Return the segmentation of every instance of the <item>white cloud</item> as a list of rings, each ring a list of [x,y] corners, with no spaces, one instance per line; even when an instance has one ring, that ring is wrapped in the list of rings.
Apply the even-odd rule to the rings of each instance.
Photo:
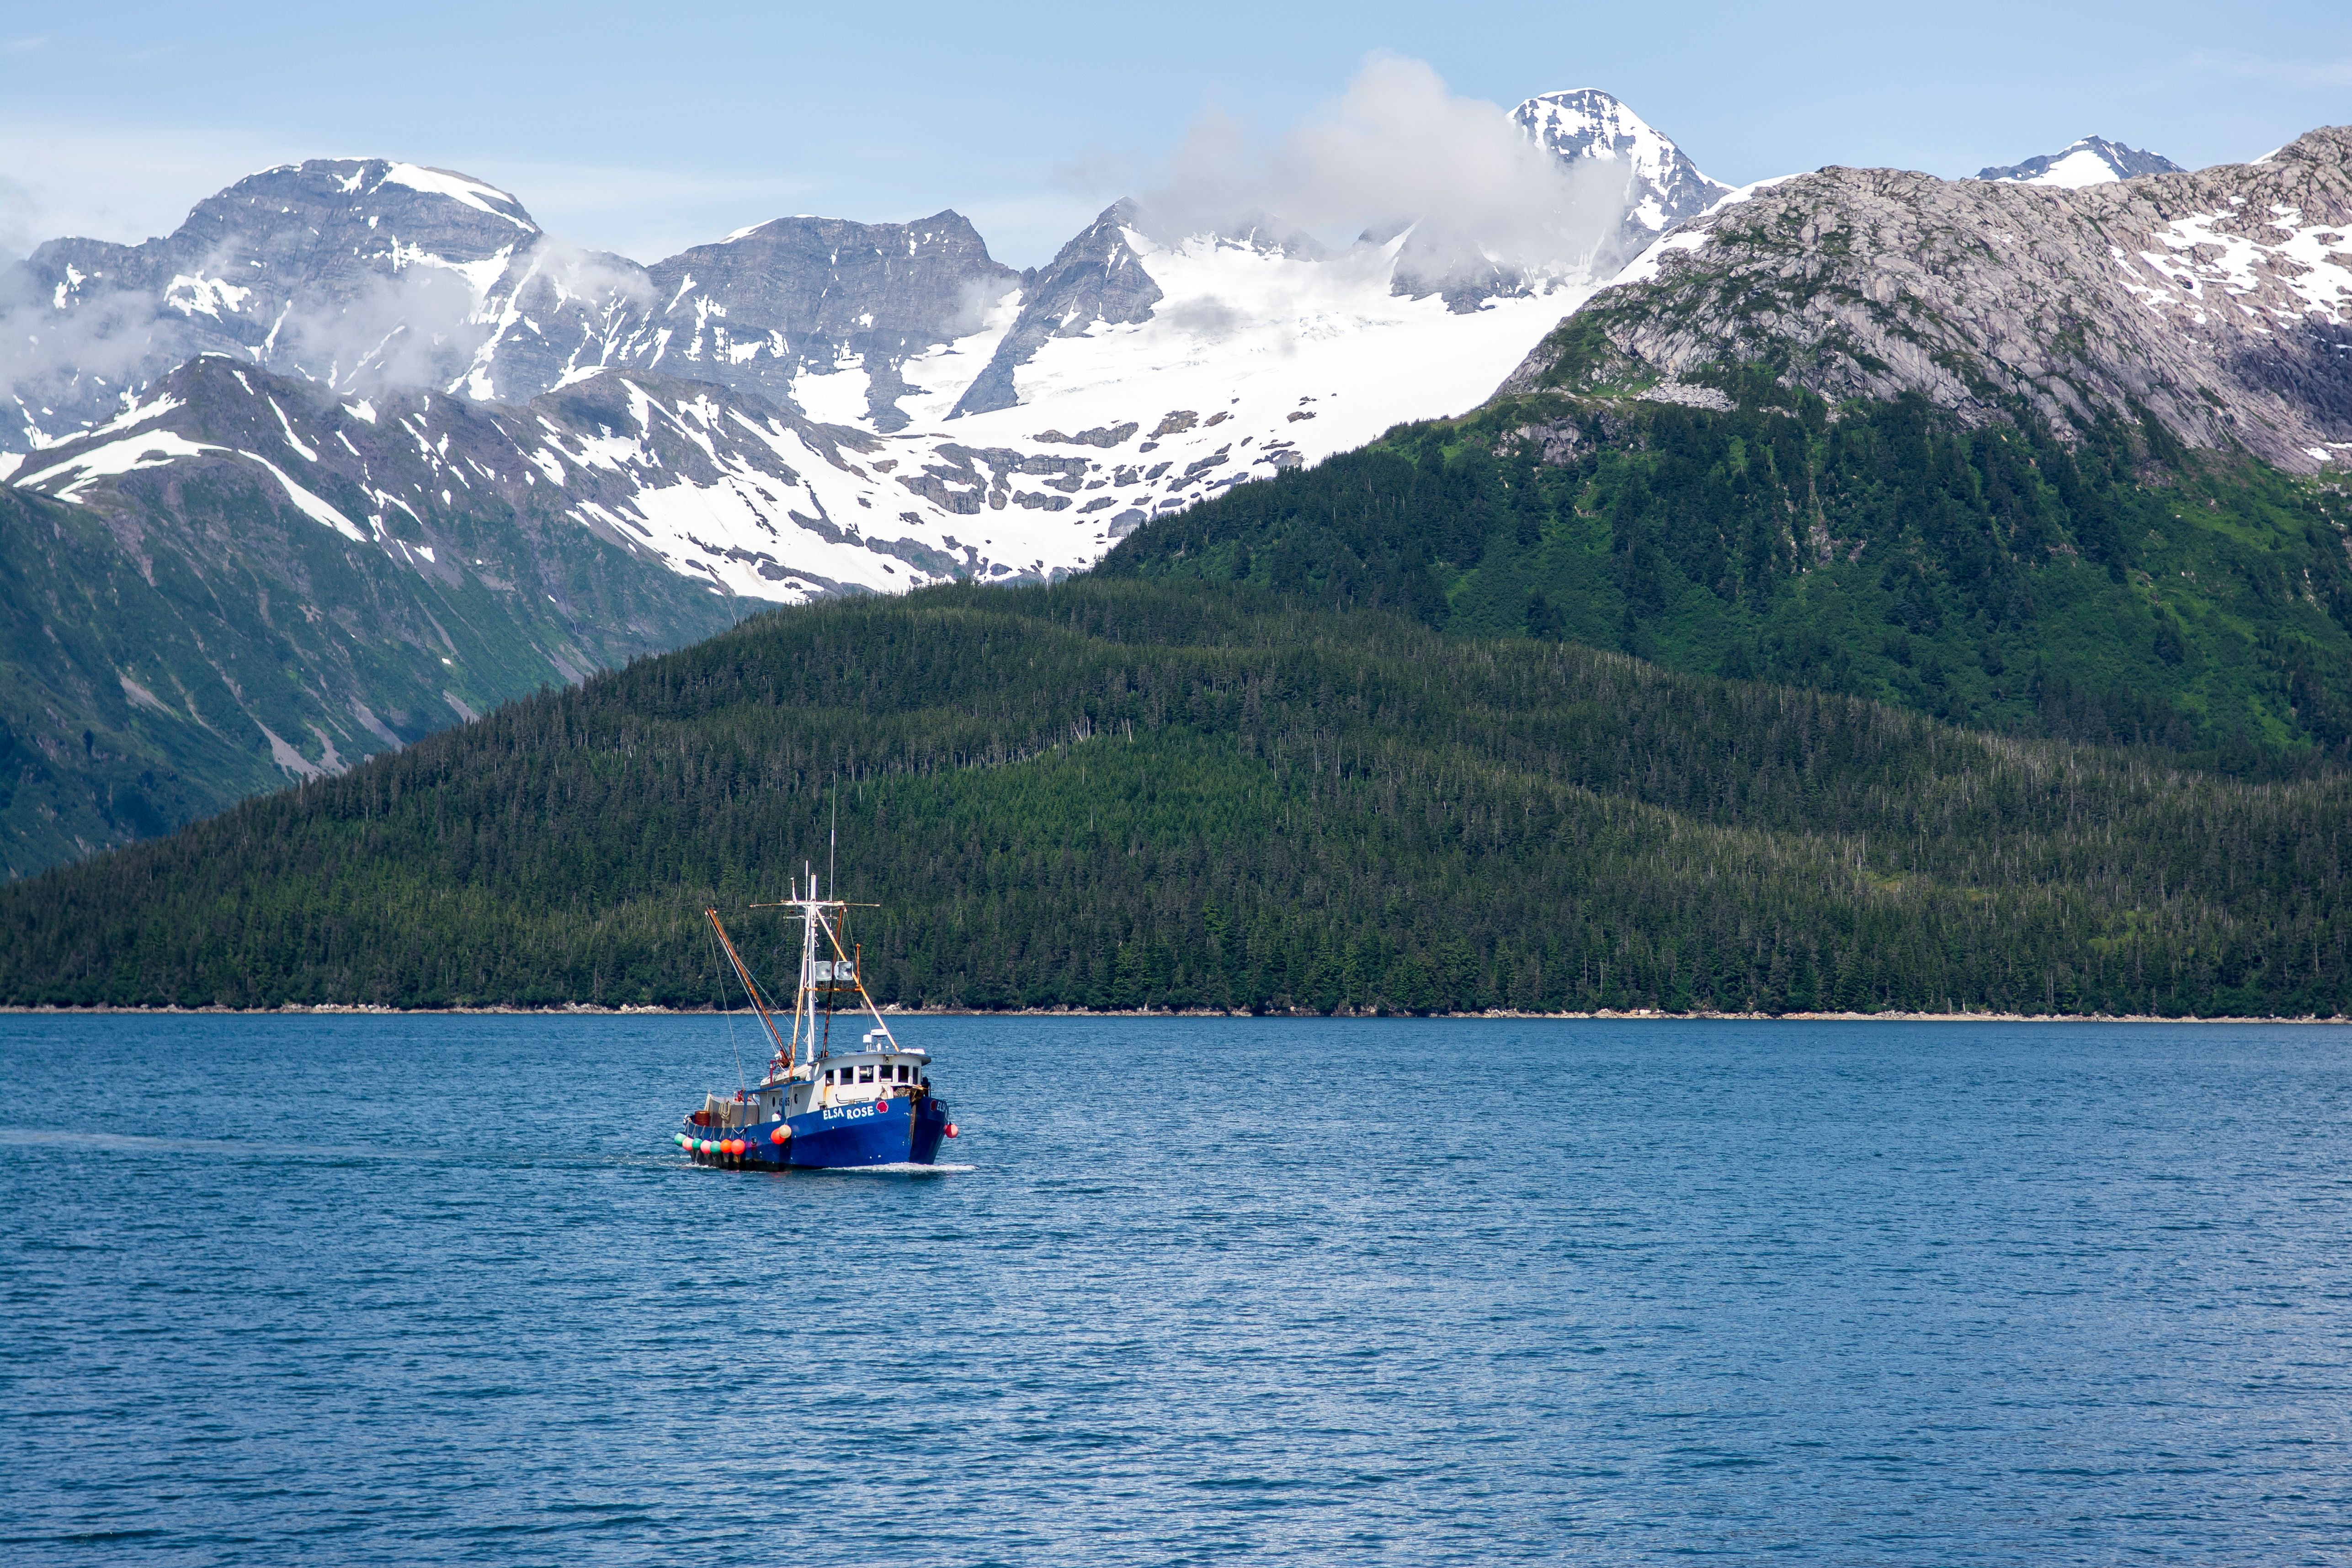
[[[1499,266],[1533,270],[1579,262],[1615,232],[1622,216],[1622,172],[1571,168],[1526,140],[1498,104],[1454,96],[1430,66],[1412,59],[1378,56],[1367,63],[1342,96],[1271,141],[1257,140],[1240,121],[1218,113],[1204,114],[1139,198],[1158,225],[1186,232],[1224,226],[1265,214],[1343,243],[1363,230],[1389,233],[1412,224],[1416,266],[1431,275]]]

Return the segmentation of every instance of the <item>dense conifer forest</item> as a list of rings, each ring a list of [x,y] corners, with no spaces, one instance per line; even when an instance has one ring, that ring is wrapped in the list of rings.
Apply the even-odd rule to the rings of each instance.
[[[2337,483],[2294,478],[2246,458],[2183,450],[2158,424],[2102,423],[2078,446],[2060,444],[2032,416],[1966,429],[1916,398],[1836,407],[1748,370],[1724,378],[1721,410],[1622,395],[1505,397],[1465,420],[1398,428],[1378,444],[1148,526],[1113,550],[1103,573],[1254,583],[1318,603],[1384,607],[1460,635],[1564,638],[1689,671],[1774,680],[1883,701],[1960,724],[2009,733],[2164,747],[2242,773],[2301,759],[2352,758],[2352,513]]]
[[[1465,634],[1477,588],[1444,588],[1400,532],[1391,572],[1368,533],[1346,541],[1368,575],[1344,592],[1295,533],[1275,532],[1246,570],[1083,579],[1044,589],[952,588],[769,613],[697,646],[529,699],[336,777],[250,801],[187,831],[0,889],[0,1000],[76,1005],[711,1003],[718,978],[699,910],[716,903],[756,957],[780,953],[782,922],[750,909],[824,853],[837,800],[844,895],[877,904],[854,926],[874,991],[907,1006],[1392,1009],[1947,1009],[2336,1015],[2352,1003],[2344,854],[2352,777],[2283,752],[2236,778],[2152,746],[2114,748],[1967,730],[1863,697],[1676,671],[1563,641]],[[1616,529],[1611,515],[1584,518],[1555,482],[1475,457],[1381,451],[1231,498],[1276,517],[1382,465],[1410,465],[1409,484],[1460,485],[1461,537],[1535,552],[1566,526]],[[1232,533],[1126,551],[1126,569],[1258,548]],[[1921,606],[1963,625],[1960,591],[1939,578]],[[1562,616],[1618,612],[1560,591]],[[2005,567],[1989,563],[1984,603],[1999,603]]]

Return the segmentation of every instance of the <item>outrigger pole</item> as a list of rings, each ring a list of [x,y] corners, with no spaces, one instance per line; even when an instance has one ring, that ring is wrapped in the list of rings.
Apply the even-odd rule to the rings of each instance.
[[[706,908],[706,915],[712,925],[727,956],[736,970],[750,997],[751,1004],[769,1033],[779,1055],[785,1052],[784,1041],[769,1010],[761,998],[758,988],[746,966],[740,958],[715,908]]]

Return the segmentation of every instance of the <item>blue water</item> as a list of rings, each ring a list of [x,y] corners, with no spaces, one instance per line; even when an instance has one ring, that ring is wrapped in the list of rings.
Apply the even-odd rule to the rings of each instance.
[[[713,1019],[35,1018],[0,1018],[0,1554],[7,1563],[663,1562],[1047,1563],[1646,1562],[1688,1556],[1866,1563],[2345,1563],[2352,1547],[2352,1031],[2331,1028],[1002,1019],[908,1019],[961,1126],[945,1173],[743,1175],[688,1166],[665,1141],[687,1099],[735,1081],[724,1025]]]

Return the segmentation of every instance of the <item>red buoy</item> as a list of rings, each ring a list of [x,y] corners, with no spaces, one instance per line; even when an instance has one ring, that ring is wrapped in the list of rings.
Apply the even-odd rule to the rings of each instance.
[[[945,1130],[945,1136],[952,1138],[959,1136],[957,1125],[950,1122]]]
[[[730,1140],[727,1146],[727,1151],[730,1155],[740,1155],[746,1152],[747,1145],[744,1140]]]
[[[770,1141],[773,1144],[779,1145],[782,1145],[790,1135],[788,1129],[780,1126],[770,1134]]]

